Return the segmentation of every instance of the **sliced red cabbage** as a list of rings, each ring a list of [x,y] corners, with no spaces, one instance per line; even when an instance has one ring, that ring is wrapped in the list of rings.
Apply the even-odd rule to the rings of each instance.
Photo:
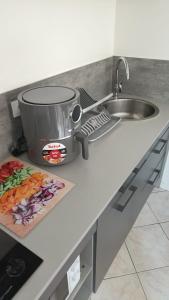
[[[25,225],[28,224],[34,220],[35,215],[41,212],[44,206],[46,206],[53,197],[56,196],[60,189],[64,189],[65,185],[64,183],[57,180],[48,180],[44,185],[40,187],[40,190],[29,198],[27,199],[23,199],[19,204],[12,208],[12,214],[14,221],[15,224],[21,224]]]

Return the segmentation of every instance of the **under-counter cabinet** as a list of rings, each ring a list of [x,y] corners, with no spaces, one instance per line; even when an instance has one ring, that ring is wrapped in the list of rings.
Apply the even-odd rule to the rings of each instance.
[[[137,217],[153,188],[153,186],[159,178],[163,165],[166,152],[169,135],[169,129],[166,129],[152,146],[126,180],[103,213],[99,218],[97,222],[74,252],[62,270],[58,281],[58,279],[50,286],[50,297],[44,297],[39,300],[88,300],[92,292],[96,292],[112,262],[133,225]],[[67,271],[78,255],[80,258],[80,280],[75,288],[68,297],[68,288]],[[49,295],[49,289],[48,291],[46,295]]]
[[[61,271],[59,275],[59,279],[56,279],[48,290],[46,296],[45,294],[41,300],[47,300],[45,299],[52,300],[88,300],[93,290],[93,237],[96,230],[96,223],[90,231],[77,248]],[[69,286],[67,273],[70,268],[74,262],[78,258],[76,257],[80,258],[80,279],[76,286],[72,290],[72,292],[69,291]],[[50,296],[48,298],[47,296],[50,292]]]
[[[162,169],[168,141],[169,129],[167,129],[157,140],[138,165],[133,171],[119,190],[109,205],[101,216],[98,221],[97,230],[95,237],[94,258],[94,291],[96,292],[118,251],[123,243],[134,223],[138,215],[146,201],[160,175]]]

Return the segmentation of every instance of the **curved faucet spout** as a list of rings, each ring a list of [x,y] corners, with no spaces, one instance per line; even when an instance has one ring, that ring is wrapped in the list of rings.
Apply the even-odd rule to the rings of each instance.
[[[126,58],[121,56],[120,58],[119,56],[119,58],[116,65],[116,79],[118,76],[119,70],[119,66],[121,63],[122,61],[124,63],[126,75],[126,79],[129,80],[129,66]]]
[[[122,92],[122,84],[124,80],[124,78],[120,83],[119,80],[119,67],[122,62],[124,63],[125,69],[126,78],[128,81],[130,77],[129,70],[129,66],[126,58],[121,56],[117,61],[116,65],[116,69],[115,73],[116,75],[115,82],[115,86],[114,91],[115,89],[115,95],[117,99],[119,93]]]

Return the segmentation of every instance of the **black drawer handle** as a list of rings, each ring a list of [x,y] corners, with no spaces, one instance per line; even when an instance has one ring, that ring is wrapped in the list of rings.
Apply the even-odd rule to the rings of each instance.
[[[124,193],[129,187],[132,182],[136,176],[136,172],[133,171],[127,179],[120,188],[119,191],[120,193]]]
[[[160,170],[159,169],[155,169],[153,172],[153,173],[148,181],[149,184],[153,185],[158,177],[160,173]]]
[[[148,156],[141,164],[140,166],[139,164],[139,166],[135,168],[133,172],[137,174],[143,167],[146,162],[147,162],[148,158]]]
[[[123,212],[123,211],[135,193],[137,189],[137,187],[135,186],[130,186],[130,188],[124,193],[122,195],[118,201],[117,200],[113,207],[114,208],[119,211],[122,212]]]
[[[161,139],[160,139],[155,149],[154,148],[152,152],[159,154],[160,154],[167,142],[167,140]]]

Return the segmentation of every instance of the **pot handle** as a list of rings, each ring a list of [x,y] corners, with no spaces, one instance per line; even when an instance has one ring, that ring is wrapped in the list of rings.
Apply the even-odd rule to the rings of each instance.
[[[81,143],[82,147],[82,157],[86,160],[88,160],[89,156],[88,145],[88,137],[80,131],[76,133],[75,136],[76,140]]]

